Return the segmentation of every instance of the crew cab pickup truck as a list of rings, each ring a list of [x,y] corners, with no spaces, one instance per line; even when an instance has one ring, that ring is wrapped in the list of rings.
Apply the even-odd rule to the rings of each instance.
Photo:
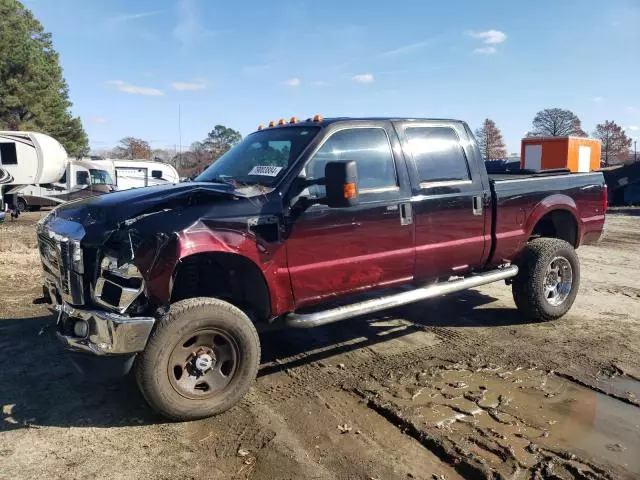
[[[511,283],[515,304],[523,315],[540,321],[557,319],[569,310],[579,290],[580,268],[575,249],[585,243],[598,241],[603,231],[607,199],[602,173],[518,172],[489,176],[470,128],[463,121],[395,118],[315,118],[283,120],[250,134],[192,181],[123,191],[59,206],[38,224],[38,239],[44,273],[44,293],[58,313],[56,335],[74,355],[76,365],[94,375],[96,371],[134,370],[142,394],[152,407],[171,419],[193,419],[220,413],[238,401],[249,390],[258,370],[261,349],[255,325],[276,320],[291,328],[316,327],[364,314],[497,281]]]

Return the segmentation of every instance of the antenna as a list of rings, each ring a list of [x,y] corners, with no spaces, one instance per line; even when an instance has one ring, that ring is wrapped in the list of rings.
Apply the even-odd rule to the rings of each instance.
[[[179,140],[179,160],[181,157],[182,145],[181,126],[181,104],[179,104],[178,120]]]

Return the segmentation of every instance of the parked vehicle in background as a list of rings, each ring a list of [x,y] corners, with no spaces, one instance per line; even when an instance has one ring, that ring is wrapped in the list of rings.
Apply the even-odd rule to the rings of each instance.
[[[7,191],[7,194],[12,194],[17,198],[16,203],[18,211],[31,210],[36,210],[46,206],[55,206],[68,201],[109,193],[115,190],[114,182],[110,173],[99,162],[88,160],[78,160],[68,159],[64,174],[57,181],[38,185],[17,186]]]
[[[126,190],[132,188],[136,188],[163,184],[166,183],[178,183],[180,180],[178,173],[173,166],[165,163],[153,161],[141,160],[104,159],[97,162],[110,172],[113,179],[118,190]]]
[[[67,153],[61,144],[51,137],[37,132],[0,131],[0,210],[5,210],[5,203],[14,210],[18,208],[17,202],[18,198],[7,192],[17,186],[35,184],[46,184],[59,180],[65,172],[68,157]]]
[[[489,176],[473,135],[464,121],[390,118],[315,118],[300,122],[294,118],[251,133],[192,182],[134,189],[60,206],[38,224],[38,238],[44,274],[45,297],[57,307],[57,337],[73,352],[78,367],[95,375],[118,367],[124,374],[134,366],[138,385],[151,407],[174,419],[193,419],[220,413],[235,404],[247,392],[258,370],[260,346],[255,324],[279,319],[292,328],[317,327],[356,316],[497,281],[511,283],[516,306],[526,317],[539,321],[558,319],[571,308],[580,286],[580,265],[574,248],[600,239],[605,219],[606,195],[602,173],[583,174],[514,172]],[[359,294],[385,289],[377,298],[360,299]]]

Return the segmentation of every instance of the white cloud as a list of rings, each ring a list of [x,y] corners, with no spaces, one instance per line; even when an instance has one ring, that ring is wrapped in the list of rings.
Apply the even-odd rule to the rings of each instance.
[[[189,82],[179,81],[171,83],[172,88],[179,91],[191,91],[202,90],[206,88],[207,86],[205,81],[201,79],[199,79]]]
[[[97,124],[103,124],[107,123],[108,120],[104,117],[100,116],[91,116],[93,117],[89,117],[88,120],[90,123]]]
[[[285,86],[295,87],[299,86],[301,84],[301,80],[299,78],[295,77],[288,79],[283,82]]]
[[[640,128],[639,126],[631,125],[626,128],[631,131],[636,131],[640,130]]]
[[[601,102],[603,99],[603,97],[597,96],[594,97],[593,96],[591,100],[596,103]]]
[[[498,44],[503,42],[507,39],[507,35],[504,32],[496,30],[488,30],[479,32],[471,31],[467,33],[472,37],[483,40],[483,43],[488,44]]]
[[[379,55],[382,57],[394,56],[407,53],[424,47],[432,43],[432,40],[426,40],[414,43],[401,46],[395,49],[383,52]]]
[[[163,96],[164,92],[156,88],[139,86],[131,84],[127,82],[120,80],[113,80],[105,82],[106,84],[114,87],[118,90],[125,93],[142,95],[153,96]]]
[[[157,10],[153,11],[131,14],[123,14],[112,18],[111,20],[114,22],[124,22],[150,17],[159,15],[165,12],[164,10]]]
[[[473,53],[477,54],[488,55],[495,54],[497,51],[496,47],[490,46],[486,46],[488,47],[483,47],[477,48],[473,50]]]
[[[374,82],[374,78],[373,74],[369,73],[364,73],[362,74],[354,75],[351,79],[356,82],[365,84]]]
[[[196,0],[179,0],[177,4],[178,12],[178,20],[173,30],[173,36],[180,42],[183,47],[187,47],[191,46],[203,38],[214,34],[204,27],[200,22],[201,15],[198,10]]]
[[[327,82],[322,80],[319,80],[311,82],[312,86],[319,87],[326,86],[327,84]]]

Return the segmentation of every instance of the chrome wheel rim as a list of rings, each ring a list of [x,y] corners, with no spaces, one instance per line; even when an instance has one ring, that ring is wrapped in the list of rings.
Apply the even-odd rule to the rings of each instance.
[[[217,329],[204,329],[184,335],[175,346],[170,354],[167,372],[172,387],[181,395],[189,399],[198,400],[214,396],[224,390],[231,382],[237,369],[240,357],[238,346],[232,337],[227,333]]]
[[[553,306],[559,306],[566,300],[571,292],[573,274],[570,262],[565,257],[555,257],[550,263],[546,271],[543,288],[546,301]]]

